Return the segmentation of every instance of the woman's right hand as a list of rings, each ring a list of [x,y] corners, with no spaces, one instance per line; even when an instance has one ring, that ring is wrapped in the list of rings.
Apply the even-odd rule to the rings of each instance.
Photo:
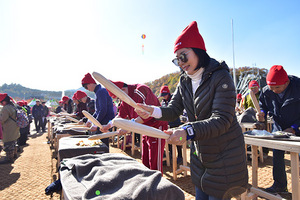
[[[138,106],[142,108],[143,109],[135,109],[135,111],[141,118],[146,119],[150,117],[151,117],[152,113],[153,113],[154,109],[153,107],[145,104],[137,103]],[[145,112],[146,111],[148,112]]]

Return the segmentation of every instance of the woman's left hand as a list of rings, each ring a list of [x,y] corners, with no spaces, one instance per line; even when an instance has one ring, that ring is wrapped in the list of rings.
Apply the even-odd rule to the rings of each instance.
[[[163,132],[165,132],[165,133],[170,135],[169,139],[168,137],[167,143],[177,145],[182,145],[186,142],[187,134],[185,130],[180,128],[178,129],[169,129]]]

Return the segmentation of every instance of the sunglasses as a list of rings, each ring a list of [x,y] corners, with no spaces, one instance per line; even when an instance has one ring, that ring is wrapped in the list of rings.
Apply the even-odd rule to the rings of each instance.
[[[172,60],[173,63],[177,66],[179,66],[179,61],[183,62],[181,63],[186,63],[188,61],[187,56],[187,55],[191,50],[188,51],[183,53],[182,53],[177,57]]]

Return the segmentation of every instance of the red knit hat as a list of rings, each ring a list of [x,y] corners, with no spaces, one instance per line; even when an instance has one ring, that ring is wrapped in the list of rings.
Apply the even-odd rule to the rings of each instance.
[[[115,84],[115,85],[121,89],[123,88],[124,84],[124,82],[119,81],[115,81],[115,82],[110,80],[111,82]],[[108,90],[107,90],[109,94],[113,99],[117,97],[113,94],[113,93]]]
[[[23,105],[24,107],[24,102],[22,101],[18,101],[17,104],[22,107]]]
[[[238,99],[242,99],[242,94],[238,93],[236,98]]]
[[[0,102],[2,102],[5,98],[7,95],[7,93],[0,93]]]
[[[64,96],[62,99],[62,100],[65,105],[66,101],[68,101],[69,99],[69,97],[68,96]]]
[[[83,86],[83,84],[88,84],[92,83],[96,84],[96,82],[93,78],[90,73],[87,73],[84,77],[81,82]]]
[[[73,100],[78,100],[77,95],[77,93],[75,92],[72,97]]]
[[[77,100],[79,100],[87,96],[88,95],[84,92],[80,90],[79,90],[74,94],[76,94]]]
[[[182,48],[197,48],[202,49],[206,51],[205,44],[203,39],[199,32],[196,21],[193,21],[183,30],[180,36],[176,39],[174,49],[174,53],[178,50]]]
[[[267,84],[268,85],[274,86],[278,85],[282,85],[286,83],[289,79],[287,74],[286,72],[281,65],[276,65],[272,66],[268,73],[266,78]]]
[[[170,94],[170,90],[169,90],[168,86],[162,86],[160,90],[160,96],[164,96],[168,94]]]
[[[249,82],[248,88],[257,87],[255,86],[259,87],[259,85],[257,81],[255,80],[253,80]]]

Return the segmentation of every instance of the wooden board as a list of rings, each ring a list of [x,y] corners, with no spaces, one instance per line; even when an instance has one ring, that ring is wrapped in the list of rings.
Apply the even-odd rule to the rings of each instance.
[[[80,121],[72,117],[68,116],[66,116],[67,119],[74,122],[78,123]]]
[[[83,110],[82,112],[85,116],[86,117],[95,125],[99,127],[100,128],[102,128],[102,126],[100,122],[96,119],[89,113],[87,111]]]
[[[96,72],[93,72],[92,74],[95,79],[102,84],[105,88],[111,92],[120,99],[128,104],[134,108],[137,109],[141,110],[148,113],[150,113],[138,106],[136,102],[129,96],[117,86],[109,80],[105,78],[105,77],[100,74]]]
[[[91,136],[87,139],[91,140],[94,140],[106,138],[114,136],[118,134],[118,133],[116,130],[115,132],[111,132],[103,133]]]
[[[140,134],[149,136],[157,138],[168,139],[169,137],[169,135],[158,129],[145,125],[129,120],[118,118],[116,118],[112,120],[114,126],[121,128],[125,130]]]
[[[251,89],[249,93],[251,98],[251,99],[258,114],[259,113],[262,111],[260,111],[260,107],[256,97],[252,90]]]

